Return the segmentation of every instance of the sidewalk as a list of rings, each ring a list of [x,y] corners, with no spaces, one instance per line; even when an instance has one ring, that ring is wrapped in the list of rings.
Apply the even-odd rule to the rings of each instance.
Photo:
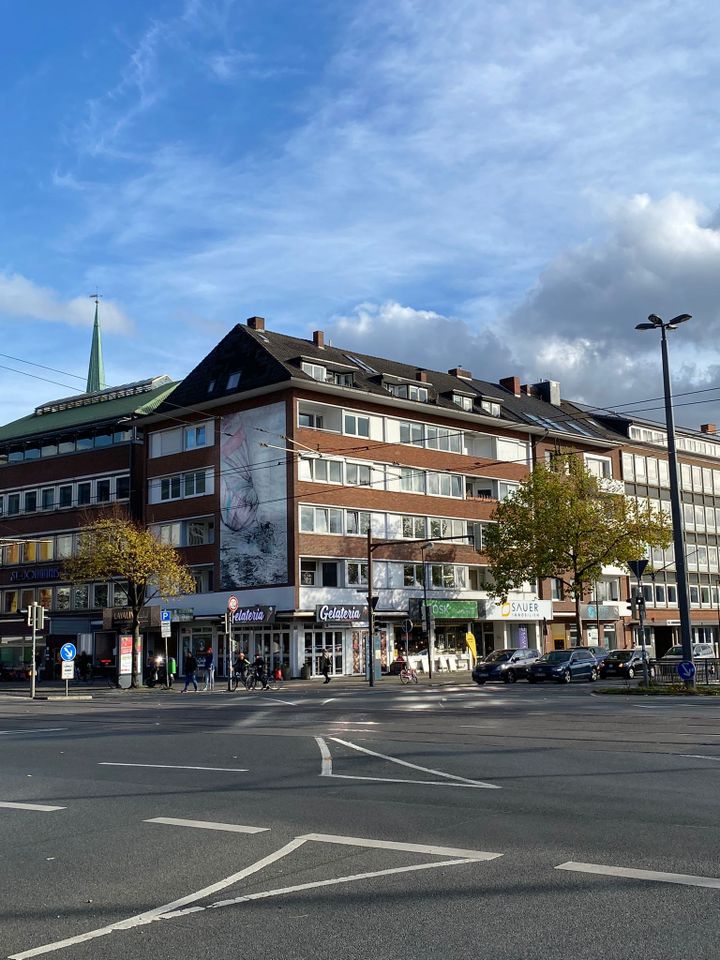
[[[159,685],[152,688],[143,685],[137,688],[123,689],[108,686],[104,681],[86,683],[75,681],[69,683],[69,699],[80,696],[90,696],[94,699],[113,699],[125,697],[142,697],[152,694],[167,696],[179,694],[184,686],[184,680],[177,680],[169,690]],[[331,690],[355,690],[370,687],[367,678],[358,676],[337,676],[332,678],[330,684],[324,685],[321,677],[307,680],[297,679],[282,681],[279,686],[267,692],[307,691],[321,688]],[[434,674],[431,682],[425,674],[419,674],[418,687],[458,685],[465,685],[471,682],[469,671],[453,671]],[[36,699],[65,697],[65,683],[61,681],[43,681],[36,686]],[[30,698],[30,681],[0,683],[0,697]],[[385,675],[375,683],[374,689],[403,688],[398,675]],[[229,694],[226,679],[216,678],[215,690],[210,693],[202,691],[202,682],[199,683],[198,696]],[[242,696],[244,691],[239,690],[229,695]]]

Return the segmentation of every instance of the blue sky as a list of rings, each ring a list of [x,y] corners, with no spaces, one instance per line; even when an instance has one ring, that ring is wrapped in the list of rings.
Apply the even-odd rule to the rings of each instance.
[[[273,330],[306,336],[319,327],[337,344],[446,369],[461,363],[482,377],[558,378],[565,396],[603,405],[658,396],[659,348],[652,336],[632,330],[649,312],[695,316],[673,339],[676,390],[720,395],[720,244],[717,86],[720,15],[708,1],[571,2],[386,0],[382,2],[187,0],[23,4],[0,0],[0,130],[0,323],[7,351],[0,381],[0,420],[15,419],[43,401],[81,389],[89,353],[93,290],[101,291],[106,370],[109,382],[124,382],[164,372],[180,378],[235,323],[259,313]],[[680,419],[692,425],[720,410],[692,405],[679,408]],[[55,374],[20,361],[56,367]]]

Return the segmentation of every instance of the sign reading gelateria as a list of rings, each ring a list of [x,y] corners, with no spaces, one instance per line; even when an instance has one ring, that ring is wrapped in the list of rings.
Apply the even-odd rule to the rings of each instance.
[[[316,620],[321,623],[342,623],[367,622],[368,618],[368,609],[367,605],[354,604],[349,605],[343,604],[325,604],[316,606]]]
[[[498,603],[491,600],[481,601],[481,609],[480,613],[481,619],[489,620],[532,621],[545,619],[552,620],[552,601],[534,600],[510,600],[505,603]]]
[[[232,624],[262,624],[275,622],[276,606],[256,606],[254,607],[239,607],[231,614]]]

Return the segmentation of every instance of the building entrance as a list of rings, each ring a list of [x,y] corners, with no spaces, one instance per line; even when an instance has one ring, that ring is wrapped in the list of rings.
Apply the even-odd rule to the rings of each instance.
[[[330,675],[343,675],[344,669],[343,630],[321,630],[305,630],[304,635],[304,662],[307,667],[311,676],[320,676],[320,661],[323,651],[326,650],[330,656],[331,662]]]

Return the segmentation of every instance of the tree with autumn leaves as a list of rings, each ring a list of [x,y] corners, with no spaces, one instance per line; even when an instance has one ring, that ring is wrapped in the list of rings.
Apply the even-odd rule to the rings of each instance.
[[[546,463],[539,463],[515,493],[498,504],[487,532],[487,548],[494,595],[505,600],[510,590],[519,589],[524,583],[550,579],[560,580],[574,601],[578,643],[583,636],[580,603],[601,575],[604,566],[626,566],[628,561],[642,558],[649,547],[667,548],[672,539],[672,528],[668,516],[645,502],[604,490],[602,481],[588,472],[581,457],[574,453],[562,453]]]
[[[139,620],[142,607],[155,597],[167,598],[195,592],[195,582],[191,572],[171,545],[159,541],[148,529],[121,515],[98,518],[87,525],[80,534],[76,555],[64,563],[64,577],[75,583],[89,582],[95,580],[121,582],[127,584],[129,608],[132,614],[132,629],[134,649],[138,649],[140,638]],[[136,670],[136,658],[133,657],[132,687],[140,686],[140,677]]]

